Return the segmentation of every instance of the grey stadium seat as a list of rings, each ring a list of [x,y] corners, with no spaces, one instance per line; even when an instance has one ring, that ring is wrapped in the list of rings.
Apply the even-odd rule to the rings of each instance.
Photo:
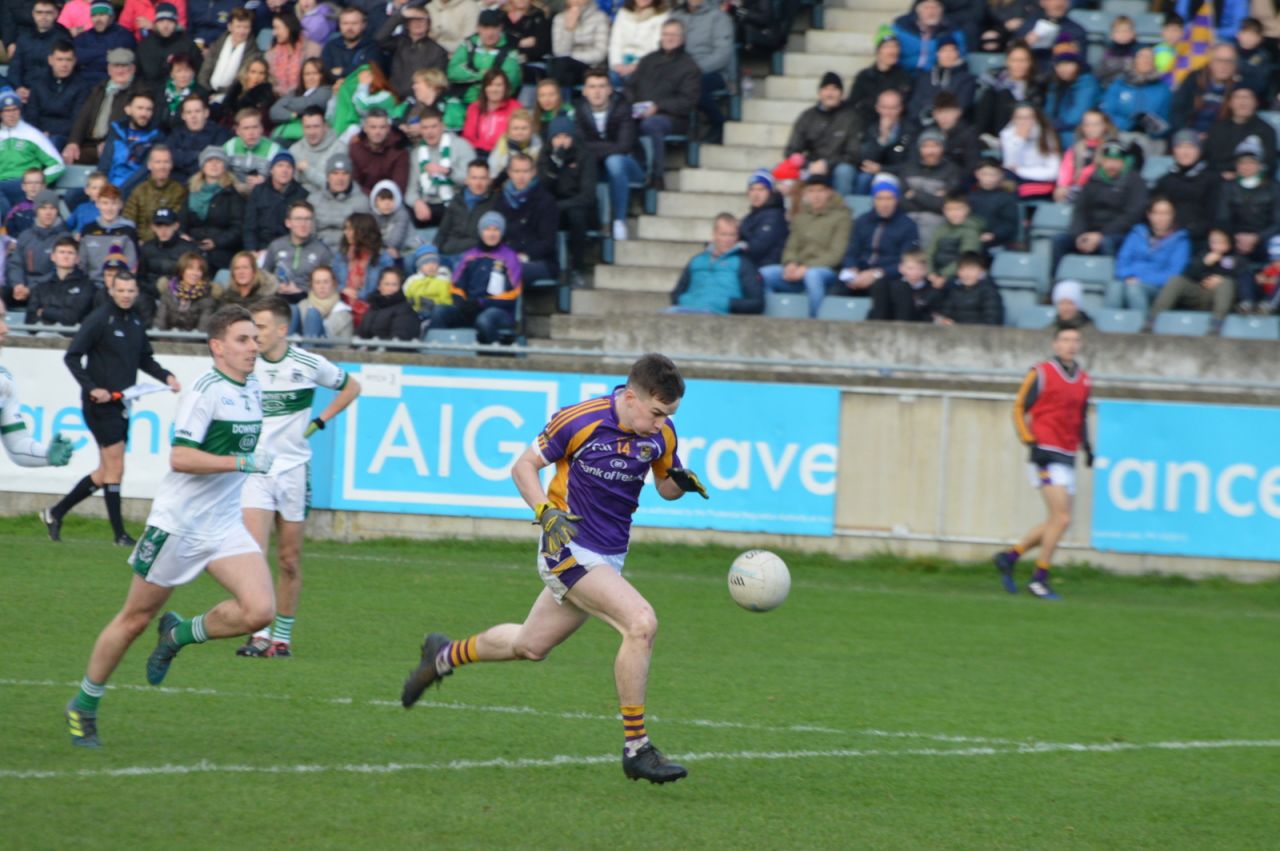
[[[1066,254],[1060,261],[1055,274],[1055,280],[1076,279],[1086,286],[1104,287],[1114,278],[1114,258],[1098,255]]]
[[[1221,335],[1228,338],[1245,339],[1257,339],[1274,341],[1280,338],[1280,316],[1257,316],[1229,315],[1225,319],[1221,329]]]
[[[1105,333],[1138,333],[1142,328],[1145,318],[1143,312],[1138,310],[1103,309],[1095,313],[1088,311],[1098,330]]]
[[[809,302],[807,293],[789,293],[767,292],[764,315],[777,318],[809,318]]]
[[[1001,288],[1026,289],[1038,290],[1044,287],[1048,280],[1050,271],[1048,260],[1043,254],[1030,252],[1017,252],[1003,251],[996,255],[991,271],[991,277]]]
[[[821,302],[817,316],[818,319],[852,321],[861,321],[866,319],[871,307],[871,298],[864,297],[827,296]]]
[[[1035,291],[1027,289],[1007,289],[1001,288],[1000,293],[1004,307],[1005,325],[1009,327],[1016,327],[1019,315],[1023,309],[1038,305],[1038,297]]]
[[[1015,327],[1022,329],[1039,330],[1049,327],[1053,323],[1056,313],[1052,306],[1035,304],[1032,305],[1025,305],[1018,309],[1015,318]]]
[[[1156,335],[1204,336],[1208,333],[1211,323],[1211,314],[1207,312],[1191,311],[1165,311],[1156,315],[1153,330]]]

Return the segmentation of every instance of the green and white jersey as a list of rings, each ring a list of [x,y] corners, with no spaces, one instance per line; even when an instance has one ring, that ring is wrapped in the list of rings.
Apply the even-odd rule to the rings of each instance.
[[[263,427],[261,392],[257,379],[251,374],[243,384],[234,380],[214,368],[202,375],[181,398],[174,424],[173,446],[192,447],[211,454],[226,456],[254,453]],[[245,474],[233,472],[196,475],[169,470],[163,479],[146,524],[176,536],[200,540],[222,540],[231,528],[242,522],[240,503]]]
[[[262,443],[275,457],[269,475],[275,477],[310,461],[312,451],[304,433],[312,417],[311,411],[317,386],[341,391],[349,379],[346,373],[324,357],[290,345],[281,360],[273,362],[260,354],[254,374],[262,387],[262,407],[264,418]]]

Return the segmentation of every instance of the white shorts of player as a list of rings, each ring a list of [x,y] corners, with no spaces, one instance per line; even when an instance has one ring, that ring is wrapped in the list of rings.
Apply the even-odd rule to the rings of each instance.
[[[185,538],[148,527],[130,555],[128,563],[148,583],[163,587],[174,587],[190,583],[214,561],[248,553],[261,553],[260,548],[242,523],[237,523],[219,540]]]
[[[1074,466],[1057,463],[1052,463],[1048,465],[1043,476],[1039,467],[1029,463],[1028,468],[1029,478],[1033,487],[1038,488],[1046,484],[1064,487],[1069,495],[1075,495],[1076,475]]]
[[[249,475],[243,487],[241,504],[244,509],[259,509],[278,513],[286,522],[301,522],[306,519],[310,501],[309,464],[300,464],[278,475],[264,474]]]
[[[582,546],[571,542],[567,548],[576,563],[569,571],[579,568],[586,572],[601,566],[610,567],[621,576],[627,553],[609,555],[597,553]],[[544,554],[539,553],[538,562],[539,575],[558,603],[562,603],[574,581],[565,582],[559,573],[552,572],[552,566]],[[583,574],[577,571],[579,577]]]

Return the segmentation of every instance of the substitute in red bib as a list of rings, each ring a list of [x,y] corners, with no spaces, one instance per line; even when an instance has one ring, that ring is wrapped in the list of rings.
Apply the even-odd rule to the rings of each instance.
[[[1033,528],[1012,548],[995,554],[994,561],[1006,591],[1016,594],[1015,567],[1019,557],[1038,545],[1040,552],[1028,591],[1042,600],[1060,599],[1049,584],[1049,571],[1053,553],[1070,524],[1072,500],[1075,490],[1075,460],[1077,451],[1083,451],[1086,465],[1093,466],[1093,455],[1088,436],[1086,415],[1091,386],[1089,376],[1077,362],[1082,336],[1077,328],[1061,327],[1054,332],[1053,357],[1034,366],[1023,379],[1014,404],[1014,423],[1019,437],[1030,449],[1029,470],[1033,486],[1039,488],[1047,510],[1047,519]]]

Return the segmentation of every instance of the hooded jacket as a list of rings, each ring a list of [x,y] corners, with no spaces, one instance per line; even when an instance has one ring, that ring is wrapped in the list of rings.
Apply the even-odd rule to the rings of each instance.
[[[720,314],[762,314],[764,307],[764,286],[757,267],[739,244],[717,258],[709,247],[693,257],[685,267],[671,295],[672,305]]]
[[[383,180],[375,184],[367,199],[374,219],[379,228],[384,247],[403,253],[408,249],[413,231],[413,223],[408,211],[404,205],[404,197],[398,186],[392,180]],[[378,211],[375,201],[377,195],[385,190],[391,193],[394,205],[391,214],[384,214]]]
[[[783,251],[790,233],[782,196],[776,192],[772,192],[764,204],[749,211],[739,224],[740,241],[745,245],[747,255],[757,268],[781,263]]]
[[[60,219],[48,228],[33,225],[18,236],[6,259],[4,288],[5,303],[10,306],[16,306],[11,296],[13,285],[22,284],[33,287],[40,281],[51,275],[53,270],[51,254],[54,243],[69,232]]]
[[[323,189],[326,184],[327,161],[333,154],[348,151],[331,128],[326,128],[325,133],[319,143],[313,146],[304,138],[299,139],[290,146],[289,150],[295,159],[296,180],[302,183],[309,191]],[[302,167],[305,162],[306,168]]]
[[[332,192],[327,185],[309,193],[308,198],[314,209],[315,233],[328,247],[336,249],[342,237],[342,227],[348,216],[357,213],[371,213],[369,197],[353,182],[347,191],[339,195]]]
[[[361,320],[358,330],[358,336],[363,339],[382,339],[415,340],[419,337],[421,323],[402,290],[387,296],[375,291],[367,297],[368,308]]]
[[[818,103],[800,114],[793,126],[784,153],[785,158],[798,153],[802,154],[807,162],[824,159],[832,168],[841,161],[851,140],[856,140],[861,136],[863,128],[862,122],[855,110],[843,104],[832,110],[825,109]]]
[[[820,210],[814,210],[808,204],[803,204],[791,223],[790,230],[783,252],[782,260],[783,264],[794,263],[816,268],[837,269],[848,242],[852,226],[851,212],[842,199],[832,193],[826,205]]]
[[[632,103],[653,102],[659,112],[672,120],[673,132],[682,133],[687,129],[689,116],[699,100],[701,89],[701,72],[697,64],[682,47],[669,52],[659,49],[641,59],[636,70],[626,81],[626,93]]]
[[[857,218],[841,266],[862,271],[878,268],[888,274],[895,274],[903,253],[919,247],[919,234],[917,225],[903,210],[900,204],[892,216],[883,218],[873,209]]]
[[[58,278],[56,273],[33,289],[27,306],[26,323],[33,324],[76,326],[92,311],[95,288],[93,283],[85,273],[78,268],[73,268],[65,278]]]

